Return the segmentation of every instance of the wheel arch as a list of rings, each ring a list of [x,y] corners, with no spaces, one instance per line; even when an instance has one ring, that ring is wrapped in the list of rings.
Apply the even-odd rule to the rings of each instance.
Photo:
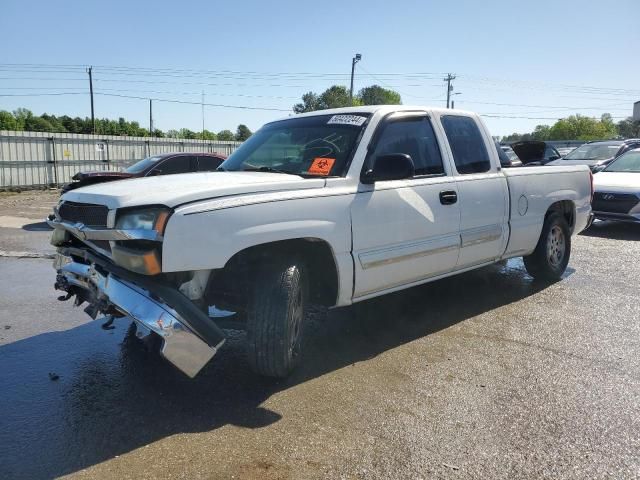
[[[337,260],[333,248],[326,240],[314,237],[303,237],[269,242],[253,245],[237,252],[229,259],[221,270],[222,275],[216,275],[217,278],[228,278],[239,275],[248,279],[261,269],[283,258],[295,258],[304,263],[310,283],[309,288],[310,296],[314,302],[328,307],[336,305],[340,288],[340,278]]]
[[[566,221],[572,233],[575,227],[576,215],[576,208],[575,203],[571,200],[560,200],[550,205],[547,210],[545,214],[545,220],[550,215],[554,213],[558,213],[562,215]]]

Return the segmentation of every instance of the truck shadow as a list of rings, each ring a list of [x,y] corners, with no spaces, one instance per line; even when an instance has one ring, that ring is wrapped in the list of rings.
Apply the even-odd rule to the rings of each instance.
[[[580,233],[580,235],[592,237],[607,238],[617,240],[636,241],[640,240],[640,223],[633,223],[610,221],[595,221],[591,227]]]
[[[290,378],[280,381],[265,379],[250,373],[244,357],[242,332],[231,332],[228,344],[194,380],[188,379],[155,354],[146,351],[125,322],[106,335],[97,321],[66,331],[43,334],[0,347],[0,403],[2,410],[0,417],[0,478],[51,478],[75,472],[179,433],[208,432],[229,424],[250,428],[261,428],[277,422],[282,416],[260,405],[273,394],[361,361],[499,307],[521,300],[542,290],[546,286],[532,281],[523,270],[520,261],[511,260],[507,265],[498,265],[421,286],[325,314],[310,315],[303,364]],[[211,444],[211,454],[215,455],[216,445]]]

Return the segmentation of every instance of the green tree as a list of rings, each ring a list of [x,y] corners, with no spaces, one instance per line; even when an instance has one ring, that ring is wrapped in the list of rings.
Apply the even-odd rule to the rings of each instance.
[[[17,108],[13,113],[13,115],[16,120],[16,130],[21,130],[19,131],[25,130],[25,126],[28,120],[32,118],[34,114],[30,110],[23,108]]]
[[[623,138],[636,138],[640,137],[640,121],[633,121],[633,117],[629,117],[625,119],[618,122],[616,126],[617,127],[618,135]]]
[[[322,93],[319,98],[319,102],[320,110],[334,108],[347,107],[352,105],[350,98],[348,89],[344,86],[333,85]]]
[[[580,115],[573,115],[559,120],[551,127],[550,131],[549,140],[567,140],[574,139],[587,141],[605,139],[616,137],[618,133],[611,119],[610,115],[604,114],[600,120]]]
[[[511,134],[506,136],[504,136],[501,140],[501,142],[508,143],[517,142],[515,141],[520,141],[522,134],[516,133],[515,132]]]
[[[293,108],[295,113],[302,113],[314,111],[321,109],[319,105],[319,98],[317,94],[313,92],[306,92],[302,97],[302,103],[295,104]]]
[[[200,138],[207,140],[213,141],[217,139],[217,136],[215,132],[212,132],[205,129],[204,131],[200,133]]]
[[[17,123],[15,118],[11,112],[6,111],[2,110],[0,113],[0,130],[17,130]]]
[[[335,108],[351,106],[352,103],[349,97],[349,92],[347,88],[343,86],[333,85],[319,95],[313,92],[308,92],[302,96],[302,103],[295,104],[293,108],[295,113],[303,113],[313,111]]]
[[[53,132],[66,132],[66,129],[60,120],[54,115],[49,115],[45,113],[39,117],[46,121],[52,126],[52,130],[49,131]]]
[[[34,116],[30,116],[25,119],[24,128],[25,131],[44,132],[50,132],[54,131],[54,128],[50,122],[41,117]]]
[[[237,128],[235,136],[235,140],[238,141],[242,142],[248,139],[252,134],[251,130],[245,125],[244,124],[240,124]]]
[[[233,132],[229,130],[223,130],[217,133],[217,139],[220,141],[233,141],[235,137],[234,136]]]
[[[399,93],[389,89],[386,89],[377,85],[373,85],[361,89],[358,94],[357,97],[363,105],[397,105],[401,104],[401,97]]]
[[[178,131],[178,138],[191,139],[196,139],[201,137],[195,132],[191,131],[192,130],[185,128],[183,128]]]
[[[535,140],[544,141],[549,140],[550,133],[551,127],[547,125],[537,125],[531,135],[532,139]]]

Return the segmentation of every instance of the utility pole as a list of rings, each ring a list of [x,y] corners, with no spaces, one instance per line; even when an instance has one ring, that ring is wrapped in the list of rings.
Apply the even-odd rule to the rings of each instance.
[[[355,64],[359,61],[360,61],[362,57],[361,54],[355,54],[355,55],[352,60],[351,76],[350,89],[350,102],[352,106],[353,104],[353,92],[354,78]]]
[[[204,90],[202,92],[201,108],[202,110],[202,138],[204,141],[205,132],[204,134],[205,129],[204,110],[204,95],[205,97]]]
[[[453,91],[453,87],[451,83],[456,77],[456,76],[449,73],[445,79],[444,77],[444,81],[447,82],[447,99],[446,108],[449,109],[450,107],[450,102],[451,92]]]
[[[90,98],[91,104],[91,111],[92,129],[92,133],[95,134],[95,126],[94,105],[94,97],[93,93],[92,76],[92,66],[90,66],[87,70],[87,72],[89,76]]]
[[[150,136],[153,136],[153,124],[152,105],[152,99],[149,99],[149,121],[150,129],[149,127]]]

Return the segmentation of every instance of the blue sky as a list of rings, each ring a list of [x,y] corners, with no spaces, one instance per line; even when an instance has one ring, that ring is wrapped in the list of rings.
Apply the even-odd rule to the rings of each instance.
[[[94,65],[96,117],[127,118],[148,126],[148,101],[103,95],[121,95],[200,102],[203,89],[206,103],[274,109],[270,110],[246,110],[208,106],[205,110],[205,127],[210,130],[232,129],[245,122],[253,131],[269,120],[284,116],[305,91],[320,91],[335,83],[348,85],[352,55],[361,53],[363,58],[356,70],[355,89],[375,83],[390,86],[399,91],[405,104],[444,106],[444,72],[455,72],[456,107],[490,115],[485,118],[493,134],[502,135],[517,131],[530,131],[536,125],[570,114],[630,116],[633,101],[640,100],[640,64],[638,60],[640,4],[639,0],[581,1],[426,1],[326,0],[321,2],[277,1],[216,2],[212,1],[29,1],[1,0],[0,25],[3,40],[0,55],[0,95],[28,95],[48,93],[77,93],[57,96],[0,96],[0,109],[12,110],[23,105],[38,114],[43,113],[89,116],[88,81],[81,65]],[[165,129],[185,127],[199,132],[202,124],[201,106],[155,101],[154,110],[155,127]],[[79,68],[11,66],[7,64],[75,65]]]

